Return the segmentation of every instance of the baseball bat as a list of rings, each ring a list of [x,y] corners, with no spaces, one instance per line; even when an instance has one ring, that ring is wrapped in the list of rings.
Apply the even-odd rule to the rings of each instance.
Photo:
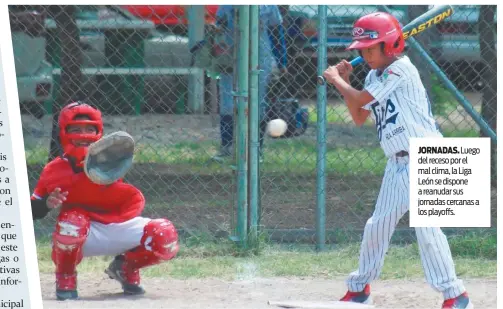
[[[404,39],[406,40],[410,37],[416,36],[418,34],[445,20],[453,14],[454,10],[451,5],[440,5],[435,7],[416,18],[412,21],[402,28],[403,34]],[[353,68],[357,65],[363,62],[364,59],[360,56],[349,61]],[[325,84],[325,79],[322,75],[317,77],[318,84],[323,85]]]

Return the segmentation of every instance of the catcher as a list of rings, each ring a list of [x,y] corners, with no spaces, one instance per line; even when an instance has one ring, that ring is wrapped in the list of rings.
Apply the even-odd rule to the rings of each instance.
[[[59,135],[64,154],[50,162],[44,167],[31,198],[33,219],[39,219],[45,217],[51,209],[61,208],[52,237],[52,259],[55,265],[56,285],[56,295],[58,300],[78,299],[76,267],[84,257],[111,255],[116,257],[105,271],[109,277],[118,281],[126,295],[135,295],[144,294],[145,290],[140,286],[140,269],[166,261],[175,257],[179,249],[177,232],[173,224],[167,219],[153,219],[140,217],[145,205],[145,199],[141,191],[132,185],[124,182],[120,179],[106,185],[93,182],[84,171],[86,156],[90,145],[103,138],[103,123],[100,111],[86,104],[76,102],[68,105],[62,109],[59,118]]]

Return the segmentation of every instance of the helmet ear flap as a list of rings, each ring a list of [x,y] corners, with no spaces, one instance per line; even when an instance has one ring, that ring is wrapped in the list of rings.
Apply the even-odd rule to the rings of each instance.
[[[398,51],[398,53],[402,53],[405,49],[405,41],[401,35],[396,41],[394,45],[394,50]]]
[[[398,37],[393,43],[389,44],[387,44],[383,43],[383,51],[385,55],[389,57],[396,56],[402,53],[404,50],[405,41],[402,37]]]
[[[395,41],[394,46],[394,48],[398,48],[400,44],[400,38],[399,38]]]

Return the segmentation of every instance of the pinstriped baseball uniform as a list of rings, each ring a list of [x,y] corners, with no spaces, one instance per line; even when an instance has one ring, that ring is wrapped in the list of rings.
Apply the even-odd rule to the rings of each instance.
[[[371,112],[371,116],[375,121],[377,133],[382,148],[388,159],[383,180],[373,215],[366,223],[360,251],[359,266],[358,270],[350,274],[347,280],[349,290],[355,292],[363,290],[365,285],[379,277],[391,237],[398,222],[409,209],[409,156],[396,154],[404,151],[409,152],[409,138],[413,137],[442,136],[432,115],[429,101],[418,71],[407,56],[400,58],[381,73],[371,69],[365,81],[365,89],[376,99],[363,107]],[[422,264],[427,281],[436,290],[443,293],[445,299],[455,297],[465,291],[462,281],[456,278],[455,269],[447,239],[440,228],[415,228]]]

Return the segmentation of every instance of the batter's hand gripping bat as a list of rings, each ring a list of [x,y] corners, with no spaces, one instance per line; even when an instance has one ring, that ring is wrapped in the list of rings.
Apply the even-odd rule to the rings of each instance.
[[[402,28],[403,34],[404,39],[406,40],[410,37],[412,37],[439,23],[443,21],[452,15],[454,11],[451,5],[439,5],[426,12],[420,16],[416,18],[404,27]],[[360,56],[351,61],[350,64],[354,67],[359,64],[363,62],[363,58]],[[318,76],[317,78],[318,84],[323,85],[325,84],[325,80],[323,76]]]

